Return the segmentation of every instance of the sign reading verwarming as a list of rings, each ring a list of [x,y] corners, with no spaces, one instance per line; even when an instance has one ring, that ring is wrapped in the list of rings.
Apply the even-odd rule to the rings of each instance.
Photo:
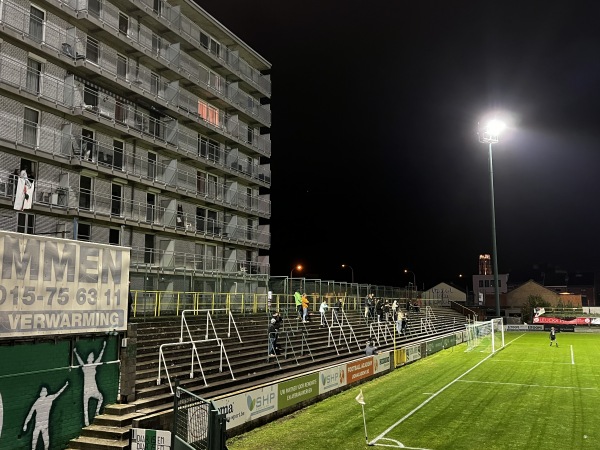
[[[129,248],[0,231],[0,337],[25,336],[125,330],[126,326],[129,271]]]

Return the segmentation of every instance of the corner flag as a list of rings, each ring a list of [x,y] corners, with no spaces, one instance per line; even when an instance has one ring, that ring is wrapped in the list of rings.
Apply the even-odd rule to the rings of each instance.
[[[356,397],[355,399],[359,404],[364,405],[365,405],[364,396],[363,398],[362,388],[359,393]]]

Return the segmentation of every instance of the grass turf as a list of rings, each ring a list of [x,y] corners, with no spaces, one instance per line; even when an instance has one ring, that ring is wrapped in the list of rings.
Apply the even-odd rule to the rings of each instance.
[[[361,388],[364,395],[368,437],[377,446],[424,449],[538,449],[561,448],[600,449],[600,435],[596,423],[600,410],[600,363],[597,358],[600,335],[592,334],[560,333],[557,337],[559,348],[549,345],[548,333],[531,332],[527,333],[506,333],[507,347],[493,356],[475,351],[466,353],[464,344],[438,353],[310,406],[291,415],[229,440],[229,450],[357,449],[370,448],[366,445],[361,406],[354,400]]]

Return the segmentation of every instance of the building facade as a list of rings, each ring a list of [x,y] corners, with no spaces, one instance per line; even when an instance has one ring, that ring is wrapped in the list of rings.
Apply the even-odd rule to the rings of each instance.
[[[0,0],[0,229],[131,247],[131,288],[145,291],[246,292],[265,291],[269,274],[270,219],[270,94],[269,63],[192,1],[184,0],[33,0]]]

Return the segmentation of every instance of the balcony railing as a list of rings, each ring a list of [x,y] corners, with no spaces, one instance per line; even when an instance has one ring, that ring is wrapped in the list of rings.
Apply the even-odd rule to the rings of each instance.
[[[186,272],[199,272],[215,274],[235,274],[243,276],[246,275],[268,275],[270,265],[251,261],[243,261],[227,259],[214,256],[207,256],[194,253],[174,252],[165,251],[154,248],[133,247],[131,250],[130,263],[132,267],[138,270],[167,269],[186,269]]]
[[[269,157],[271,153],[271,141],[260,135],[253,135],[249,126],[238,119],[200,100],[194,103],[195,96],[175,88],[171,89],[167,88],[161,100],[166,101],[168,107],[190,118],[208,128],[232,138],[241,144],[254,149]],[[64,54],[73,59],[77,65],[79,60],[91,67],[96,67],[99,72],[109,75],[116,79],[120,76],[117,62],[118,56],[116,51],[110,47],[100,44],[94,39],[89,37],[83,33],[78,34],[84,37],[73,39],[72,34],[52,23],[47,21],[43,23],[42,48],[52,49],[58,53]],[[5,0],[0,5],[3,9],[0,18],[0,24],[34,40],[39,41],[37,35],[30,33],[29,25],[31,18],[29,11],[22,8],[9,0]],[[71,107],[76,106],[66,100],[73,100],[73,88],[69,87],[66,91],[63,82],[63,98],[59,98],[59,93],[55,93],[56,100],[66,106]],[[147,76],[150,80],[147,87],[149,93],[154,89],[152,75],[146,75],[142,69],[142,75]],[[173,103],[175,95],[181,96],[183,107]],[[112,110],[113,117],[118,111]],[[107,117],[110,118],[110,112],[107,110]],[[202,82],[198,79],[191,81]]]
[[[244,245],[268,246],[270,241],[270,233],[249,227],[230,224],[203,216],[197,216],[177,210],[175,199],[168,199],[171,206],[165,207],[132,200],[126,200],[121,196],[99,194],[93,189],[82,189],[75,191],[69,187],[43,180],[35,179],[34,204],[49,206],[66,209],[74,209],[78,211],[82,220],[86,218],[86,213],[93,214],[95,219],[104,217],[121,219],[127,222],[134,222],[139,225],[144,225],[183,232],[187,235],[203,237],[224,239]],[[13,199],[16,191],[16,182],[13,174],[7,171],[0,172],[0,197]]]
[[[265,166],[242,164],[236,155],[230,155],[231,151],[222,149],[209,143],[196,135],[183,132],[173,125],[171,121],[157,119],[126,104],[118,102],[113,98],[105,95],[99,96],[98,92],[88,87],[83,89],[83,95],[79,95],[79,99],[73,99],[73,87],[66,87],[65,81],[44,73],[32,73],[25,64],[8,57],[0,59],[0,83],[22,91],[28,92],[39,97],[57,104],[70,107],[76,104],[87,114],[97,115],[98,120],[108,120],[135,130],[150,137],[153,145],[157,139],[167,142],[176,141],[179,153],[184,153],[195,159],[204,160],[212,166],[221,168],[226,171],[239,173],[262,182],[270,183],[270,170]],[[85,105],[86,92],[89,98],[95,99],[96,105]],[[16,135],[16,141],[21,142],[20,138]],[[65,99],[71,97],[70,102]]]
[[[152,30],[109,3],[104,1],[98,11],[89,7],[88,1],[84,0],[73,6],[69,5],[75,13],[86,12],[90,16],[101,22],[104,27],[110,29],[127,44],[135,43],[169,67],[186,71],[191,80],[196,82],[207,90],[241,109],[264,124],[270,125],[271,119],[271,111],[263,106],[253,97],[233,85],[220,75],[203,66],[199,61],[175,48],[171,48],[171,44],[162,38],[154,40]],[[126,24],[121,21],[122,13],[126,15]]]
[[[171,187],[184,191],[190,196],[195,196],[218,204],[229,205],[238,209],[268,215],[271,207],[270,201],[259,196],[249,196],[244,188],[232,189],[221,183],[215,183],[207,179],[199,183],[198,173],[175,169],[163,163],[156,162],[116,147],[88,138],[60,132],[52,128],[31,124],[26,124],[24,120],[1,112],[0,117],[4,126],[0,128],[0,139],[11,143],[11,148],[16,143],[24,146],[35,147],[40,151],[70,159],[75,158],[101,167],[105,167],[144,179],[162,184],[167,188]],[[31,133],[26,137],[24,133],[26,129]],[[0,180],[8,180],[0,174]],[[37,143],[32,144],[31,139]]]

